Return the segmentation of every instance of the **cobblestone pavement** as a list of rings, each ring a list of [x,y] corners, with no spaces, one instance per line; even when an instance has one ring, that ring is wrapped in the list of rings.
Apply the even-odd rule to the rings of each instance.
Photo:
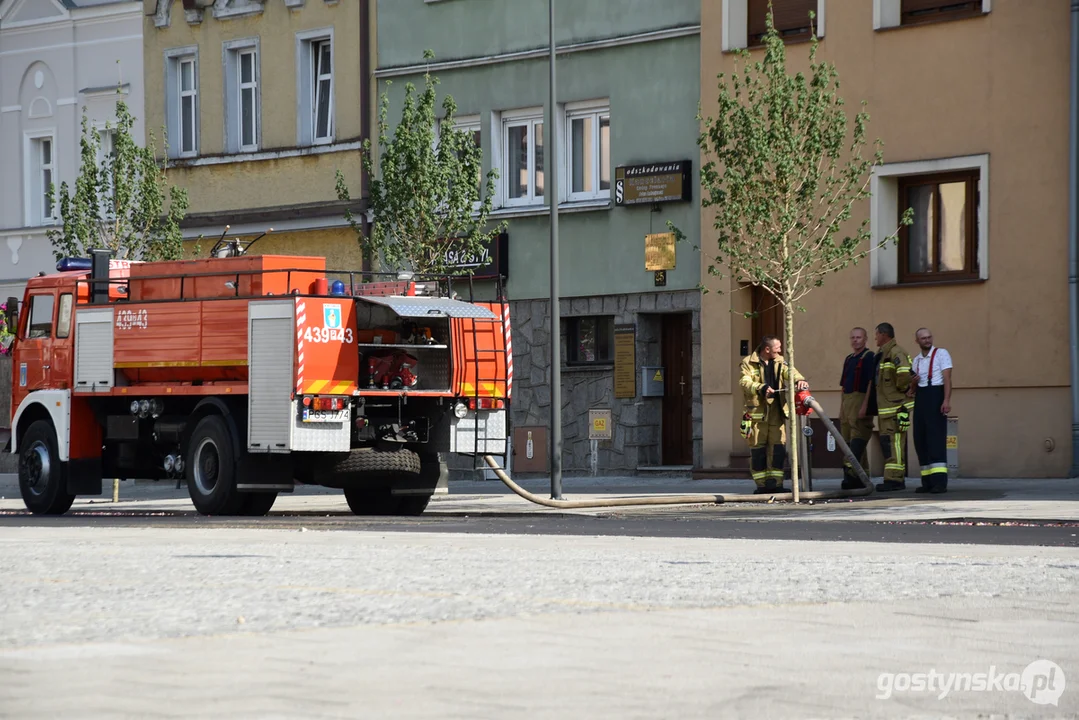
[[[1064,548],[725,540],[682,538],[481,535],[245,529],[64,527],[0,527],[0,717],[136,717],[591,718],[1077,716],[1079,709],[1079,608],[1079,552]],[[1054,661],[1071,683],[1057,706],[1034,704],[1019,691],[929,693],[909,691],[880,673],[1018,673],[1039,658]],[[889,685],[893,696],[877,699]]]

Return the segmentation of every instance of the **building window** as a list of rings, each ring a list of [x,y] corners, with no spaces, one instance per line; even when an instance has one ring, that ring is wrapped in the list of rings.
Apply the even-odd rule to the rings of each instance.
[[[751,47],[759,46],[766,27],[768,0],[722,0],[721,50],[725,52]],[[772,0],[774,24],[781,38],[788,42],[810,38],[810,22],[817,37],[822,39],[825,34],[825,10],[827,0]],[[811,21],[809,15],[812,10],[816,18]],[[888,2],[891,0],[874,0],[874,2]]]
[[[610,118],[609,107],[591,109],[567,110],[568,148],[569,157],[567,165],[570,173],[569,200],[586,200],[610,197]]]
[[[199,114],[198,91],[198,67],[197,50],[189,48],[166,51],[166,124],[170,157],[195,157],[198,153],[199,135],[198,120]]]
[[[260,114],[259,69],[257,40],[244,40],[226,43],[225,52],[226,131],[225,135],[226,149],[230,152],[248,152],[258,150],[260,141]]]
[[[989,212],[990,204],[989,155],[975,155],[887,164],[874,167],[870,187],[870,274],[872,287],[879,288],[930,282],[963,282],[988,280],[990,239]],[[899,220],[908,206],[913,212],[913,226],[899,227]],[[898,228],[899,243],[891,242]]]
[[[28,319],[26,339],[46,339],[51,337],[52,331],[53,313],[56,297],[52,294],[31,295],[30,315]]]
[[[810,12],[817,13],[818,0],[752,0],[748,0],[748,47],[759,46],[766,31],[766,20],[770,1],[772,6],[774,26],[784,41],[807,39],[811,37],[811,25]]]
[[[613,364],[614,330],[614,318],[607,316],[573,318],[569,319],[569,337],[567,351],[567,357],[569,364],[585,365],[590,364]]]
[[[101,128],[97,130],[98,136],[97,165],[103,190],[100,209],[102,217],[107,217],[113,210],[113,187],[114,183],[113,166],[116,156],[116,150],[114,142],[115,136],[115,130],[108,128]]]
[[[900,0],[900,25],[906,25],[978,15],[982,14],[982,0],[973,0],[965,2],[954,0]]]
[[[971,279],[977,277],[977,234],[978,174],[976,170],[949,174],[904,177],[899,180],[899,208],[903,211],[908,207],[914,210],[913,224],[901,229],[899,241],[900,268],[899,283],[920,282],[948,279]]]
[[[333,37],[326,31],[316,31],[312,34],[299,34],[298,90],[300,101],[298,105],[300,144],[320,144],[333,142],[334,131]]]
[[[992,0],[873,0],[873,12],[874,28],[879,29],[912,25],[984,15],[990,12]]]
[[[542,204],[544,200],[544,127],[541,110],[535,114],[526,116],[503,117],[503,128],[504,196],[504,204],[508,206]]]
[[[461,116],[454,118],[453,129],[459,132],[464,132],[470,134],[477,149],[481,149],[481,142],[482,138],[480,116]],[[483,192],[484,178],[482,166],[482,161],[477,169],[476,188],[477,186],[477,199],[474,205],[478,208]],[[442,125],[442,120],[439,123],[439,133],[441,133]],[[436,136],[436,150],[437,148],[438,139]]]
[[[38,225],[51,224],[56,220],[55,191],[55,146],[53,137],[39,137],[31,140],[30,150],[31,154],[31,166],[29,196],[31,200],[31,212],[32,224]]]

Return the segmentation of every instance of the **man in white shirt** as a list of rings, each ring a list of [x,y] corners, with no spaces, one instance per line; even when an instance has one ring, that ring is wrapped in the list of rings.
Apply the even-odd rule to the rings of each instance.
[[[946,349],[935,347],[931,330],[921,327],[916,333],[916,340],[922,352],[913,359],[912,370],[918,382],[911,384],[908,394],[915,397],[915,410],[913,422],[914,443],[921,467],[922,485],[914,491],[921,493],[945,493],[947,489],[948,473],[946,444],[948,415],[951,409],[950,400],[952,385],[952,359]]]

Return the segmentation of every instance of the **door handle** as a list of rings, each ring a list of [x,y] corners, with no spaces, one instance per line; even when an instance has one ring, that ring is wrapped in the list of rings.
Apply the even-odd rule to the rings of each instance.
[[[41,367],[44,369],[50,369],[51,366],[47,364],[46,364]]]

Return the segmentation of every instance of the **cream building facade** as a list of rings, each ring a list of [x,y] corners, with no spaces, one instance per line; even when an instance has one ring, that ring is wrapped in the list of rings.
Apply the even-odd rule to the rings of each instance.
[[[1071,475],[1073,459],[1069,329],[1075,321],[1069,310],[1069,193],[1069,102],[1076,89],[1068,67],[1073,12],[1068,3],[1043,0],[859,0],[788,0],[776,25],[786,32],[790,69],[807,70],[806,19],[813,9],[819,20],[820,56],[836,64],[849,109],[867,100],[870,137],[884,140],[884,165],[873,172],[872,200],[855,207],[855,221],[870,217],[874,241],[883,239],[896,228],[901,207],[914,206],[918,220],[896,245],[874,252],[869,259],[830,278],[804,302],[807,312],[796,317],[796,366],[810,379],[815,395],[833,417],[839,412],[839,377],[850,327],[872,328],[881,321],[894,324],[900,345],[916,353],[915,330],[930,326],[938,344],[950,350],[955,363],[952,414],[957,417],[959,470],[964,477],[1042,477]],[[702,306],[702,361],[704,365],[704,470],[745,466],[746,448],[737,431],[741,400],[737,374],[741,355],[778,324],[765,299],[704,274],[701,281],[718,291],[704,295]],[[715,114],[717,74],[734,69],[733,49],[753,44],[764,26],[761,0],[705,0],[702,10],[702,97],[704,114]],[[714,253],[709,210],[702,213],[702,250]],[[908,475],[919,474],[912,442]],[[742,312],[762,311],[756,320],[743,319]]]
[[[142,3],[138,0],[0,0],[0,302],[9,297],[21,297],[26,280],[40,272],[54,272],[56,263],[46,232],[58,222],[59,208],[49,186],[73,185],[79,170],[82,114],[101,132],[114,118],[118,90],[137,120],[133,130],[137,142],[143,141],[143,88]]]
[[[145,65],[148,127],[166,129],[170,181],[187,189],[191,209],[182,227],[193,252],[205,253],[222,234],[249,240],[273,228],[250,252],[324,255],[332,269],[360,269],[362,260],[356,236],[345,220],[346,208],[362,217],[363,202],[341,203],[335,192],[335,171],[342,171],[354,198],[364,197],[360,147],[369,127],[370,20],[368,0],[144,0]]]

